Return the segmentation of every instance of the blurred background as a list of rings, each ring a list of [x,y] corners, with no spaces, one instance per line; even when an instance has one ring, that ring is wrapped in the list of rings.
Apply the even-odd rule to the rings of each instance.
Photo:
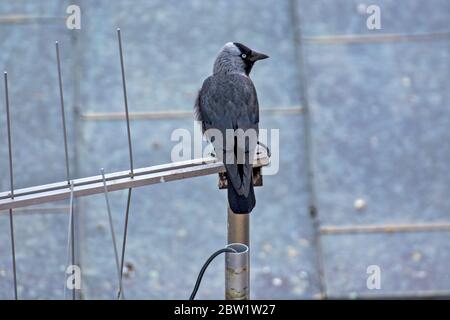
[[[108,172],[129,169],[125,120],[111,117],[124,111],[116,27],[122,30],[129,108],[132,114],[141,113],[130,122],[136,168],[170,162],[171,132],[178,127],[193,131],[192,105],[203,80],[211,73],[216,53],[227,41],[238,41],[271,57],[255,65],[252,75],[260,101],[262,128],[280,129],[280,169],[277,175],[264,177],[264,187],[256,189],[257,205],[251,216],[251,296],[255,299],[302,299],[380,297],[450,297],[450,26],[450,2],[446,0],[278,0],[221,0],[213,1],[138,0],[0,1],[0,68],[8,71],[12,130],[15,188],[21,188],[65,180],[65,166],[54,40],[60,41],[70,158],[73,177],[97,175],[102,167]],[[210,254],[226,244],[226,192],[217,189],[217,174],[134,189],[132,194],[123,287],[127,299],[188,299],[201,265]],[[18,291],[20,299],[62,299],[67,259],[68,200],[14,210]],[[83,277],[80,299],[115,299],[117,278],[104,195],[76,198],[76,253]],[[8,212],[3,210],[0,214],[0,299],[13,299],[10,234]],[[223,257],[218,259],[207,269],[197,299],[222,299],[224,295]],[[9,191],[9,173],[4,89],[0,91],[0,191]],[[122,239],[127,191],[110,193],[114,224],[118,239]],[[73,3],[81,7],[81,30],[70,30],[66,27],[67,7]],[[366,24],[369,5],[379,5],[381,12],[381,29],[370,30]],[[373,264],[381,270],[381,289],[371,291],[367,286],[367,268]]]

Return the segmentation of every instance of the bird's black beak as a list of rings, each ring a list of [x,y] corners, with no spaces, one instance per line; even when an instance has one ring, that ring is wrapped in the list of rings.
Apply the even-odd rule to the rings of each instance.
[[[253,50],[250,58],[251,63],[252,62],[255,62],[259,60],[263,60],[264,59],[269,58],[269,56],[265,54],[254,51]]]

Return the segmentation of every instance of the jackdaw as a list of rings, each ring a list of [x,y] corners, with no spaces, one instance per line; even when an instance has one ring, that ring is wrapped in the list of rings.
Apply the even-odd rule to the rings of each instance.
[[[259,53],[240,43],[228,42],[220,51],[214,63],[213,74],[205,80],[198,94],[194,107],[196,119],[202,123],[202,128],[205,135],[213,145],[217,157],[224,162],[228,184],[228,199],[231,210],[235,213],[250,213],[255,206],[256,202],[253,187],[253,171],[252,164],[258,137],[259,108],[256,90],[249,76],[253,66],[256,61],[268,58],[265,54]]]

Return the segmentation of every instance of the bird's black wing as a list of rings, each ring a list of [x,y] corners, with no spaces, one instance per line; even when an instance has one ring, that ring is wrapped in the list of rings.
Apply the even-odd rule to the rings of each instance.
[[[206,136],[212,141],[217,155],[222,154],[229,178],[239,195],[247,196],[249,192],[252,181],[252,162],[257,140],[259,116],[259,106],[256,91],[250,78],[246,76],[238,74],[220,74],[211,76],[205,80],[198,96],[196,107],[199,116],[198,119],[201,119]],[[256,134],[256,139],[247,139],[245,145],[236,144],[236,138],[231,141],[227,141],[226,129],[241,129],[245,131],[252,128]],[[212,135],[207,134],[210,129],[215,129],[221,132],[223,137],[223,141],[217,141],[217,139],[211,139]],[[237,160],[237,155],[239,151],[238,147],[242,147],[241,152],[246,156],[245,163],[239,164]]]

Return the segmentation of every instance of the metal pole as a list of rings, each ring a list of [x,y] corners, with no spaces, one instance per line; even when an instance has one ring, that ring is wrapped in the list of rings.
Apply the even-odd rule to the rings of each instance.
[[[228,206],[228,244],[233,243],[241,243],[246,245],[250,247],[250,214],[235,214]]]
[[[232,243],[227,246],[227,248],[234,249],[235,252],[227,252],[225,262],[225,281],[226,285],[225,292],[225,296],[226,300],[249,300],[249,249],[247,245],[240,243]]]
[[[233,276],[236,273],[230,273],[229,269],[234,267],[234,265],[229,265],[230,260],[226,259],[225,298],[227,300],[232,300],[236,299],[241,300],[250,299],[250,246],[250,214],[235,214],[228,206],[228,222],[227,226],[228,238],[228,244],[241,244],[247,246],[246,256],[248,261],[246,267],[239,271],[239,277]],[[237,292],[234,287],[236,285],[235,278],[243,282],[239,286],[242,288],[246,287],[243,297],[241,291]]]

